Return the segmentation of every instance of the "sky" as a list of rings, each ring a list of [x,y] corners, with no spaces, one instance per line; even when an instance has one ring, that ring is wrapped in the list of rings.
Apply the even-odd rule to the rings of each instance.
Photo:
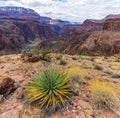
[[[60,19],[67,20],[73,22],[82,22],[86,19],[101,19],[108,15],[109,14],[120,14],[120,0],[0,0],[0,6],[19,6],[21,7],[30,8],[34,10],[42,16],[47,16],[56,19]]]

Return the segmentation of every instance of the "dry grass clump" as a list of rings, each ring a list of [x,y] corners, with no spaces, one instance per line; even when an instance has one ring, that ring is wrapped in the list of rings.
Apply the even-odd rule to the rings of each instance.
[[[120,104],[120,99],[117,91],[115,87],[111,84],[105,81],[102,81],[94,79],[92,80],[91,80],[89,84],[90,84],[90,91],[91,95],[96,107],[101,109],[102,108],[112,110],[115,108],[118,108]]]
[[[78,66],[73,66],[68,69],[68,73],[69,77],[70,78],[80,84],[83,83],[85,83],[85,77],[86,77],[88,73],[83,69],[79,66],[77,65]]]

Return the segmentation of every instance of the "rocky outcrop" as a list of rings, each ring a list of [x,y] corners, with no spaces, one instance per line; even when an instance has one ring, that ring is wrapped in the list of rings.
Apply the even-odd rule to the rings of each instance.
[[[57,25],[62,28],[64,25],[70,24],[70,22],[69,21],[65,21],[58,19],[51,19],[50,22],[51,25]]]
[[[8,77],[0,77],[0,95],[7,96],[8,95],[17,88],[17,83],[16,85],[15,81]]]
[[[20,51],[20,50],[23,46],[31,41],[38,39],[39,40],[50,39],[55,38],[56,35],[55,34],[49,26],[42,24],[36,21],[30,20],[13,19],[0,19],[0,51],[5,50],[6,50],[6,52],[12,51],[16,52]]]
[[[111,14],[107,15],[104,19],[104,20],[111,19],[115,19],[120,18],[120,14]]]
[[[120,37],[119,39],[120,35],[120,19],[118,18],[114,18],[116,19],[110,19],[106,20],[103,26],[103,31],[95,32],[93,32],[79,48],[78,50],[80,51],[77,51],[81,54],[96,55],[111,55],[115,54],[120,53]]]
[[[120,18],[116,18],[118,19],[109,19],[105,21],[103,28],[103,30],[112,31],[120,31]]]
[[[36,62],[40,60],[40,56],[38,55],[34,55],[31,53],[24,53],[23,55],[22,53],[21,59],[25,61],[26,62]]]
[[[80,54],[95,55],[111,55],[115,54],[120,53],[120,33],[118,32],[114,33],[116,32],[103,31],[99,31],[101,32],[95,32],[90,35],[82,45],[78,48],[77,52]]]
[[[76,27],[75,32],[83,33],[88,32],[98,31],[102,30],[103,24],[104,23],[96,22],[97,21],[87,19],[87,20],[84,21],[83,24],[78,27]]]

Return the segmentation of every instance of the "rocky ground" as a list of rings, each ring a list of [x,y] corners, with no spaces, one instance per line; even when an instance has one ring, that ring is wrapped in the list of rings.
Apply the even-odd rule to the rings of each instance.
[[[16,83],[18,87],[16,90],[9,95],[3,98],[1,95],[0,110],[0,118],[53,118],[120,118],[120,110],[118,109],[112,111],[101,109],[101,110],[96,108],[94,104],[94,102],[91,98],[89,88],[89,81],[92,79],[103,79],[113,84],[118,90],[119,92],[120,86],[120,55],[113,56],[109,57],[90,56],[68,55],[62,55],[62,59],[67,63],[65,64],[61,64],[60,66],[60,61],[57,57],[61,54],[51,54],[51,62],[40,61],[32,63],[33,62],[24,62],[20,57],[22,56],[19,54],[15,55],[10,55],[0,56],[0,79],[2,79],[2,77],[9,77],[13,79]],[[44,68],[47,68],[52,66],[56,66],[65,70],[69,72],[69,70],[73,67],[80,67],[80,75],[82,79],[78,80],[73,80],[73,86],[77,94],[72,97],[72,101],[70,105],[67,106],[59,111],[50,114],[46,114],[41,111],[39,107],[32,106],[26,103],[26,102],[23,98],[24,96],[22,95],[24,86],[27,84],[28,80],[30,80],[35,72]]]

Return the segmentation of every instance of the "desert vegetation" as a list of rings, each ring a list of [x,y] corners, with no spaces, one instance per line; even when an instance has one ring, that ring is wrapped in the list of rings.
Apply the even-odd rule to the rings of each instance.
[[[96,107],[98,108],[105,109],[114,110],[120,106],[120,97],[119,97],[117,89],[111,84],[108,82],[104,80],[100,80],[94,79],[89,82],[90,86],[90,90],[91,96]]]
[[[54,118],[55,116],[62,117],[64,113],[64,115],[68,117],[80,117],[82,112],[83,116],[87,115],[89,117],[93,117],[93,116],[102,118],[102,114],[101,110],[107,112],[103,115],[111,118],[111,113],[114,117],[119,118],[120,113],[119,108],[120,98],[120,94],[119,89],[120,91],[119,72],[120,66],[118,61],[119,55],[109,57],[99,56],[88,56],[76,55],[58,54],[50,52],[50,53],[46,52],[43,55],[44,59],[48,56],[52,57],[49,62],[41,58],[41,50],[35,50],[30,52],[29,51],[29,56],[31,52],[33,56],[39,56],[39,60],[35,61],[29,61],[21,60],[21,54],[8,55],[0,57],[1,67],[0,65],[1,72],[0,70],[0,75],[7,76],[11,77],[17,83],[18,87],[15,91],[6,96],[2,95],[1,97],[0,110],[1,111],[0,116],[7,112],[8,109],[11,109],[10,112],[14,112],[18,114],[22,117],[29,117],[29,116],[38,118],[43,116],[49,118],[47,117]],[[64,60],[66,64],[60,64],[60,60]],[[12,108],[14,105],[15,109]],[[6,110],[6,105],[8,106]],[[12,102],[12,106],[10,105]]]
[[[69,79],[67,75],[67,74],[60,70],[56,68],[51,68],[53,69],[48,69],[40,72],[34,75],[35,78],[33,80],[29,81],[29,83],[25,88],[25,90],[26,100],[30,102],[31,103],[35,103],[45,110],[48,111],[55,111],[56,109],[60,109],[71,101],[70,95],[72,94],[72,90],[71,89],[72,85],[70,84]]]

